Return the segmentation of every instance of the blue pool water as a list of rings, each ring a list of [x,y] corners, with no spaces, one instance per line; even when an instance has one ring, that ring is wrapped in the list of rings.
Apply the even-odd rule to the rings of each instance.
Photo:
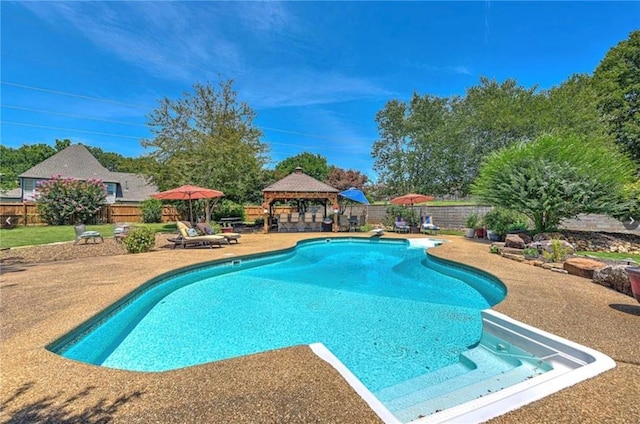
[[[374,393],[424,375],[459,364],[461,354],[478,345],[482,336],[481,310],[490,307],[504,298],[506,291],[502,283],[487,275],[426,255],[424,249],[409,248],[407,241],[347,238],[302,242],[294,249],[270,255],[260,255],[239,260],[219,261],[207,267],[192,268],[151,282],[102,314],[49,347],[66,357],[103,366],[137,371],[163,371],[295,345],[321,342],[336,356]]]

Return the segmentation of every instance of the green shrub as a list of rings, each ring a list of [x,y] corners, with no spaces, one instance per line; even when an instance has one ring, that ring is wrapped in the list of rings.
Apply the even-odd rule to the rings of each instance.
[[[157,199],[150,198],[142,202],[141,206],[142,214],[142,218],[144,223],[160,223],[162,219],[162,214],[163,206],[161,201]]]
[[[403,218],[409,225],[413,226],[417,226],[419,224],[418,211],[414,208],[401,205],[389,205],[386,210],[387,214],[383,219],[383,223],[387,226],[393,226],[395,222],[398,217]]]
[[[360,225],[359,230],[362,232],[368,232],[374,229],[374,226],[371,224],[365,224],[361,226]]]
[[[146,227],[139,227],[130,231],[123,241],[123,243],[127,251],[131,253],[140,253],[150,251],[155,245],[155,232],[153,229]]]
[[[484,222],[489,230],[502,237],[517,228],[523,229],[527,229],[527,217],[520,213],[507,209],[496,207],[484,215]]]
[[[491,246],[490,249],[490,253],[497,254],[501,253],[500,252],[499,248],[496,246]]]
[[[37,209],[39,214],[45,222],[51,225],[69,225],[81,223],[92,223],[106,200],[106,187],[100,179],[90,179],[83,181],[71,178],[64,178],[60,176],[56,176],[49,180],[45,180],[37,182]]]
[[[549,262],[562,262],[571,251],[572,249],[569,247],[565,247],[561,240],[557,239],[552,239],[550,246],[552,251],[543,251],[542,253],[544,258]]]
[[[240,217],[244,222],[245,218],[245,213],[244,206],[229,200],[225,199],[217,206],[213,212],[212,220],[217,221],[221,220],[223,218]]]
[[[515,143],[509,147],[491,154],[484,162],[472,190],[479,201],[524,213],[530,218],[537,233],[556,231],[563,219],[576,217],[582,213],[596,213],[617,216],[631,215],[633,194],[627,190],[636,179],[637,165],[614,146],[606,141],[584,137],[555,135],[546,135],[525,143]]]

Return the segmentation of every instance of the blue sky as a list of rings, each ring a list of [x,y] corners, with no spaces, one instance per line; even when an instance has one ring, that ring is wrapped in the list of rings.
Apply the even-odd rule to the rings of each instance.
[[[185,2],[4,2],[0,2],[1,26],[1,144],[12,147],[36,143],[54,144],[54,140],[66,138],[127,156],[139,156],[145,152],[138,141],[149,136],[145,119],[163,97],[177,99],[195,83],[232,78],[240,99],[257,111],[256,123],[264,132],[263,141],[270,145],[271,165],[304,151],[325,155],[329,163],[347,169],[358,169],[373,178],[371,148],[378,135],[375,115],[389,99],[409,99],[413,92],[443,96],[464,95],[465,89],[478,84],[480,75],[501,80],[513,78],[526,88],[535,85],[543,89],[557,85],[575,73],[592,73],[608,50],[640,27],[640,2]]]

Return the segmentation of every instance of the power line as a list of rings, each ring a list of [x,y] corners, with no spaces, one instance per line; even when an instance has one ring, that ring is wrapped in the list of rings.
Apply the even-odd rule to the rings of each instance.
[[[111,123],[133,126],[145,127],[146,129],[147,126],[143,124],[132,123],[121,121],[109,120],[80,115],[70,114],[53,111],[34,109],[19,106],[7,105],[0,105],[0,108],[5,108],[25,111],[46,114],[60,116],[75,118],[86,120],[91,120],[100,122]]]
[[[359,139],[348,139],[344,138],[334,137],[323,136],[305,133],[293,131],[274,128],[261,126],[260,128],[271,131],[289,134],[294,135],[298,135],[306,137],[321,139],[332,141],[347,142],[357,140]]]
[[[45,88],[16,83],[7,81],[0,81],[1,84],[14,87],[60,95],[79,98],[87,100],[92,100],[107,103],[121,105],[148,110],[150,107],[97,97],[90,96]],[[271,127],[260,126],[261,129],[282,133],[332,141],[346,142],[358,140],[359,139],[349,139],[312,134],[294,131]],[[58,115],[64,116],[75,117],[81,119],[89,119],[98,120],[91,118],[87,118],[77,115],[64,115],[60,113],[25,109],[21,110],[43,113],[60,114]],[[17,109],[20,107],[2,106],[5,107]],[[107,123],[112,121],[103,121]],[[120,122],[114,122],[115,123],[122,123]],[[128,125],[135,125],[133,124],[127,124]]]
[[[126,135],[108,133],[95,131],[80,130],[42,125],[38,124],[15,122],[2,120],[0,123],[4,124],[20,126],[55,130],[89,134],[97,135],[101,135],[120,138],[126,138],[139,140],[145,137],[128,136]]]
[[[26,85],[5,81],[0,81],[0,84],[20,88],[31,90],[44,92],[52,94],[61,95],[65,96],[97,101],[105,103],[120,105],[148,110],[149,106],[145,106],[122,102],[102,98],[98,97],[88,96],[84,95],[49,89],[37,87]]]
[[[0,123],[10,125],[47,129],[79,133],[108,136],[112,137],[134,139],[139,140],[146,137],[138,136],[132,136],[102,132],[59,127],[37,124],[2,120]],[[264,140],[263,143],[271,145],[293,147],[302,148],[312,150],[325,150],[351,153],[349,150],[322,146],[310,146],[299,144],[274,142],[272,141]]]

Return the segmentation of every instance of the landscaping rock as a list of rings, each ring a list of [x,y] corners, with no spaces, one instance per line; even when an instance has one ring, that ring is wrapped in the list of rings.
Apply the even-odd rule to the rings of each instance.
[[[633,296],[628,276],[626,272],[626,266],[622,265],[607,265],[605,267],[595,271],[593,277],[593,282],[600,284],[606,287],[609,287],[617,291],[628,295]]]
[[[570,274],[578,276],[584,278],[593,279],[594,273],[595,271],[606,267],[606,264],[598,261],[586,258],[568,258],[564,263],[564,269]]]
[[[525,261],[525,259],[522,255],[518,254],[508,253],[502,253],[502,256],[509,259],[519,262],[521,262]]]
[[[511,233],[507,235],[513,234],[518,236],[524,241],[525,245],[527,245],[533,241],[532,237],[528,234],[524,232],[521,232],[517,233]]]
[[[510,254],[523,256],[523,249],[515,248],[503,247],[499,247],[501,248],[498,248],[500,252],[503,256],[506,254]]]
[[[515,234],[508,234],[505,239],[505,247],[512,248],[520,249],[524,249],[525,245],[525,242],[519,235]]]

